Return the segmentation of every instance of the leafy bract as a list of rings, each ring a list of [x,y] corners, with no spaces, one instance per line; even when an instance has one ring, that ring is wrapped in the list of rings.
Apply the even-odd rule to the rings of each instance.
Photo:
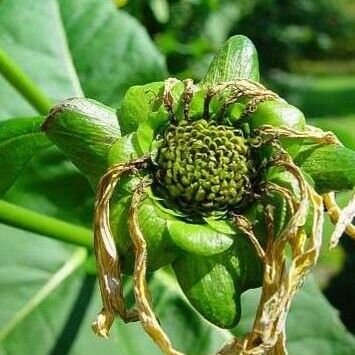
[[[259,72],[257,52],[252,42],[244,36],[239,35],[229,38],[228,40],[215,56],[206,74],[201,83],[203,85],[210,85],[217,84],[224,81],[229,81],[237,79],[250,79],[258,81],[259,79]]]
[[[233,236],[221,233],[212,228],[207,225],[192,224],[177,220],[169,220],[167,223],[169,232],[174,243],[182,249],[195,254],[207,256],[217,254],[226,250],[233,244]]]
[[[186,296],[192,304],[207,319],[216,324],[224,328],[230,328],[236,325],[241,315],[240,300],[241,293],[248,288],[259,287],[261,283],[262,268],[254,249],[244,235],[235,236],[234,244],[227,251],[207,257],[201,255],[197,255],[190,252],[182,253],[173,264],[173,267],[179,283]]]
[[[120,136],[120,131],[114,110],[94,100],[80,98],[78,99],[68,99],[56,105],[52,110],[46,119],[42,127],[48,136],[66,155],[91,182],[95,186],[99,178],[104,174],[108,167],[107,157],[111,146]]]
[[[229,235],[235,235],[237,232],[236,228],[233,225],[230,221],[223,220],[221,219],[209,218],[205,218],[205,220],[210,227],[221,233],[223,233]]]
[[[165,82],[155,82],[144,85],[131,87],[127,92],[120,106],[117,111],[117,114],[121,129],[123,135],[137,131],[142,124],[144,128],[144,122],[149,121],[148,126],[156,130],[166,121],[167,112],[163,101],[165,86]],[[180,99],[184,89],[184,86],[182,82],[175,79],[167,79],[170,88],[169,93],[172,99],[172,109],[177,116],[178,114]],[[157,121],[155,122],[154,117],[157,116]]]
[[[314,181],[316,190],[321,193],[326,193],[332,191],[352,190],[355,185],[355,151],[338,145],[328,145],[326,146],[312,146],[302,151],[295,157],[295,161]]]
[[[223,259],[226,255],[221,256],[217,255],[213,257],[206,258],[206,257],[189,253],[181,255],[173,265],[178,281],[183,291],[191,303],[206,319],[219,326],[225,328],[229,328],[235,325],[239,321],[241,309],[240,306],[240,299],[241,289],[237,279],[239,275],[235,272],[230,272],[230,267],[223,263]]]
[[[157,136],[157,135],[162,128],[167,125],[169,121],[168,114],[165,108],[161,107],[158,111],[150,113],[147,119],[138,126],[136,133],[136,137],[139,149],[142,154],[148,154],[151,150],[153,141]]]
[[[158,109],[162,102],[164,82],[155,82],[140,86],[134,86],[127,90],[121,105],[117,112],[118,117],[121,129],[123,134],[134,132],[138,127],[138,125],[146,120],[150,112]]]
[[[147,242],[147,251],[149,256],[148,261],[148,269],[151,271],[159,268],[169,263],[176,258],[177,251],[170,237],[169,231],[167,227],[167,221],[161,216],[159,211],[148,195],[138,209],[139,226]],[[123,190],[123,196],[119,185],[117,193],[113,200],[111,211],[111,226],[113,234],[115,238],[118,250],[122,255],[121,261],[124,273],[132,273],[132,267],[134,263],[134,250],[128,228],[127,220],[131,201],[131,194]],[[132,179],[127,178],[128,184],[132,183]]]

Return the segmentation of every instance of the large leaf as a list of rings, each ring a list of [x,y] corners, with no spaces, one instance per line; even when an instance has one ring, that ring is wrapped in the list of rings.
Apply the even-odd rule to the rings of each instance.
[[[68,0],[38,0],[32,4],[25,0],[5,0],[0,3],[0,45],[41,88],[55,102],[72,96],[82,96],[81,84],[86,95],[109,104],[117,105],[125,92],[131,85],[145,83],[162,79],[167,75],[164,60],[152,43],[142,26],[130,16],[122,12],[118,12],[110,1],[104,2],[97,0],[80,0],[75,2]],[[0,77],[0,117],[33,115],[33,109]],[[27,26],[30,18],[31,26]]]
[[[94,0],[72,2],[63,0],[39,0],[33,5],[24,0],[5,0],[0,3],[0,45],[38,86],[55,102],[71,96],[82,96],[77,73],[78,73],[86,94],[104,101],[109,90],[112,98],[112,102],[116,103],[127,87],[161,78],[165,75],[165,68],[162,58],[140,25],[126,14],[118,12],[111,3]],[[83,189],[75,189],[76,181],[82,186],[88,186],[71,165],[66,164],[64,173],[58,169],[58,163],[63,164],[63,158],[56,152],[52,151],[41,156],[40,165],[36,159],[25,173],[21,174],[21,179],[8,195],[7,199],[28,207],[34,206],[42,211],[56,215],[62,214],[74,216],[77,209],[82,209]],[[7,83],[2,86],[0,81],[0,118],[9,118],[12,113],[31,114],[33,111]],[[54,189],[62,192],[55,198],[48,198],[48,194],[55,195]],[[73,185],[68,184],[69,175],[73,180]],[[71,202],[67,204],[61,203],[66,199]],[[36,183],[34,177],[42,176]],[[35,185],[34,192],[28,190]],[[141,60],[142,56],[145,60],[144,66]],[[52,175],[57,169],[56,178]],[[7,111],[1,111],[4,106]],[[68,210],[69,206],[75,209]],[[31,26],[28,25],[30,18]]]
[[[37,312],[35,316],[37,322],[27,323],[27,328],[24,324],[28,315],[36,311],[39,304],[50,296],[74,270],[78,268],[85,260],[85,251],[65,245],[59,242],[39,237],[31,233],[0,225],[0,241],[1,245],[0,252],[0,275],[1,307],[2,311],[0,315],[0,344],[7,353],[22,354],[11,349],[15,346],[21,346],[23,336],[31,337],[29,331],[35,327],[41,332],[41,342],[46,341],[45,332],[50,326],[49,320],[41,316],[41,312]],[[58,304],[58,316],[61,312],[61,304]]]
[[[23,0],[6,0],[0,2],[0,45],[16,63],[54,102],[73,96],[82,96],[76,72],[80,71],[80,78],[87,94],[103,100],[110,90],[112,102],[117,103],[126,87],[163,77],[165,71],[162,59],[140,25],[126,15],[116,11],[111,3],[92,0],[78,2],[38,0],[33,4]],[[37,238],[32,234],[1,226],[0,236],[1,252],[0,267],[2,271],[0,308],[7,310],[1,313],[4,317],[1,329],[11,321],[11,333],[7,330],[0,347],[0,353],[23,354],[30,352],[37,354],[65,353],[77,334],[71,330],[81,318],[81,312],[76,312],[74,300],[80,290],[84,274],[70,276],[75,269],[68,268],[77,257],[72,255],[72,249],[58,242]],[[47,214],[78,223],[91,224],[93,202],[91,189],[87,182],[56,148],[35,157],[6,195],[7,200]],[[23,97],[0,77],[0,120],[34,114],[33,110]],[[75,351],[77,354],[88,353],[96,354],[102,352],[116,354],[119,343],[127,344],[138,326],[120,336],[119,340],[112,343],[94,338],[87,322],[83,327],[87,339],[95,339],[91,349],[87,340],[79,341]],[[68,277],[59,280],[57,292],[46,293],[48,282],[57,274],[61,275],[64,266]],[[74,323],[69,324],[69,330],[64,328],[73,306]],[[141,56],[150,61],[150,65],[133,65]],[[95,311],[87,317],[92,319],[100,306],[96,298]],[[138,353],[137,344],[132,340],[132,351]],[[76,52],[74,60],[68,45],[68,34],[71,49]],[[65,26],[75,26],[77,30],[71,31]],[[95,40],[88,38],[94,33]],[[84,36],[89,43],[84,45]],[[146,349],[151,342],[146,340]],[[127,345],[127,354],[132,353]],[[106,26],[106,20],[113,25]],[[83,303],[79,298],[77,305]],[[103,75],[103,68],[108,71]]]
[[[85,270],[81,266],[85,260],[85,251],[79,248],[70,247],[61,243],[40,237],[28,232],[20,231],[10,227],[0,226],[0,255],[2,262],[0,268],[1,313],[0,318],[0,354],[9,354],[24,355],[30,352],[37,355],[58,354],[87,355],[102,354],[122,355],[157,354],[159,350],[143,331],[139,323],[127,325],[118,320],[113,327],[109,341],[99,338],[93,334],[89,325],[95,317],[101,303],[98,285],[95,282],[95,276],[85,276]],[[172,337],[177,347],[188,353],[199,353],[202,349],[210,353],[217,349],[227,338],[226,332],[211,329],[185,302],[178,290],[176,283],[168,276],[162,273],[155,278],[150,286],[154,290],[153,297],[156,310],[163,325]],[[22,247],[15,256],[13,252],[19,243]],[[11,240],[6,238],[11,234]],[[193,323],[193,328],[188,327]]]
[[[75,223],[83,224],[90,226],[92,222],[93,199],[94,193],[89,183],[66,158],[58,149],[52,147],[35,156],[31,162],[20,174],[16,182],[7,192],[4,197],[6,201],[49,215]]]
[[[317,287],[312,279],[309,278],[296,296],[291,308],[286,327],[287,337],[287,345],[290,355],[316,355],[320,354],[329,355],[352,355],[355,351],[355,338],[348,333],[340,321],[337,313],[326,300]],[[242,296],[242,309],[243,311],[242,320],[239,325],[235,328],[234,333],[239,334],[244,334],[250,330],[255,314],[260,295],[259,290],[250,290]]]
[[[106,104],[117,106],[127,89],[133,85],[143,84],[164,79],[167,73],[164,59],[152,43],[143,27],[132,17],[114,8],[112,1],[90,0],[59,0],[63,24],[68,37],[68,41],[74,64],[76,68],[84,91],[87,97],[94,98]]]
[[[122,322],[117,322],[112,332],[111,340],[106,341],[95,336],[92,332],[89,325],[94,318],[100,306],[99,289],[95,282],[95,276],[85,276],[84,268],[80,267],[85,260],[85,251],[67,246],[61,243],[36,236],[33,234],[2,226],[0,235],[2,246],[7,235],[11,233],[11,243],[7,239],[5,247],[0,250],[1,258],[5,263],[0,266],[1,282],[0,286],[2,311],[0,317],[0,354],[9,354],[24,355],[30,352],[37,355],[58,354],[96,354],[100,353],[111,354],[138,354],[146,348],[150,354],[156,353],[156,348],[142,331],[137,324],[126,327]],[[17,244],[22,244],[22,251],[13,256]]]
[[[25,0],[5,0],[0,3],[0,45],[29,76],[35,82],[46,92],[47,96],[55,101],[61,99],[72,96],[82,96],[80,85],[75,72],[65,37],[64,29],[57,1],[38,0],[32,4]],[[0,116],[7,118],[12,114],[23,115],[33,114],[32,109],[10,89],[2,82],[0,98]]]
[[[50,142],[40,130],[40,126],[42,119],[38,117],[32,118],[21,118],[8,120],[0,123],[0,160],[1,164],[0,175],[0,199],[7,190],[14,182],[23,169],[37,152],[50,146]]]

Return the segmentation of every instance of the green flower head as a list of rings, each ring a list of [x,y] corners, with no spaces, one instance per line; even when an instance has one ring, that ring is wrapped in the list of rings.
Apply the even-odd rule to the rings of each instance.
[[[165,132],[158,150],[157,163],[157,171],[155,175],[155,179],[163,192],[164,196],[180,209],[188,214],[211,213],[215,211],[221,211],[232,210],[241,204],[246,195],[250,190],[250,178],[252,174],[252,162],[250,158],[250,148],[248,142],[243,136],[242,131],[230,126],[220,125],[213,121],[203,119],[191,122],[182,120],[177,126],[173,125]]]
[[[85,99],[74,99],[56,107],[49,116],[44,127],[48,135],[71,159],[88,178],[97,191],[94,224],[95,247],[103,304],[103,308],[94,325],[94,331],[106,337],[116,314],[127,321],[140,319],[144,328],[165,353],[178,354],[161,328],[150,305],[146,274],[167,265],[171,265],[181,289],[198,312],[209,321],[222,328],[233,328],[241,317],[240,296],[247,289],[263,286],[263,292],[253,330],[242,342],[249,350],[264,349],[281,337],[288,306],[306,274],[317,259],[320,245],[323,205],[335,207],[332,191],[354,188],[354,179],[338,173],[332,175],[332,168],[338,159],[349,160],[346,152],[334,135],[306,125],[303,113],[260,84],[256,51],[251,42],[242,35],[230,38],[215,57],[202,81],[196,84],[189,80],[171,79],[129,88],[116,114],[102,105]],[[123,295],[121,273],[133,274],[136,310],[127,310]],[[291,256],[286,268],[285,250],[290,246]],[[259,338],[260,329],[268,335],[268,339]],[[70,126],[70,135],[62,134]],[[240,346],[240,340],[235,340],[235,347]],[[328,162],[319,166],[322,159]]]

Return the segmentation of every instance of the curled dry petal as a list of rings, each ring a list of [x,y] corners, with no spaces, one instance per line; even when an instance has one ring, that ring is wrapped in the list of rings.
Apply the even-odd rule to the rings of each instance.
[[[179,355],[183,355],[174,349],[171,344],[170,340],[161,327],[155,315],[150,302],[150,294],[146,280],[147,254],[147,248],[145,239],[139,227],[138,216],[137,210],[138,212],[139,205],[146,188],[150,184],[148,181],[142,180],[133,193],[128,222],[130,234],[134,244],[135,252],[134,283],[134,292],[140,320],[144,329],[157,344],[164,353],[164,354]]]
[[[334,193],[329,193],[324,195],[324,204],[326,208],[331,220],[335,225],[335,229],[331,237],[330,244],[330,248],[334,248],[338,244],[339,240],[344,232],[349,236],[355,240],[355,226],[351,223],[355,215],[355,194],[352,198],[348,205],[342,210],[339,207],[336,202]]]
[[[115,317],[118,313],[125,322],[136,321],[138,318],[136,311],[128,311],[125,306],[123,295],[120,265],[114,239],[112,235],[109,218],[110,214],[110,199],[119,179],[124,173],[131,172],[140,167],[146,165],[146,159],[142,158],[123,164],[116,165],[109,169],[101,179],[98,186],[94,220],[94,243],[95,253],[98,269],[98,275],[103,307],[96,320],[92,325],[94,332],[100,336],[107,337]]]
[[[306,275],[317,261],[321,244],[323,220],[323,198],[317,194],[304,178],[299,168],[290,161],[280,161],[275,163],[282,166],[296,177],[301,193],[301,200],[298,202],[294,200],[287,203],[296,206],[295,212],[276,240],[273,235],[273,218],[271,206],[264,210],[269,232],[267,245],[263,256],[265,264],[263,285],[261,298],[252,331],[241,339],[235,339],[220,350],[219,354],[262,354],[266,353],[278,355],[287,353],[285,345],[285,333],[286,319],[292,300]],[[304,229],[309,205],[313,207],[313,219],[311,235],[307,236]],[[288,244],[291,248],[292,254],[289,266],[286,265],[286,249]],[[287,200],[291,199],[290,195],[279,188],[278,192]],[[257,248],[259,255],[263,255],[259,250],[260,244]]]

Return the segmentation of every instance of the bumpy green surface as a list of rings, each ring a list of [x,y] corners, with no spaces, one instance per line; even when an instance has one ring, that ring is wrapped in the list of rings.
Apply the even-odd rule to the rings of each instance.
[[[159,167],[156,177],[168,197],[178,204],[183,211],[194,211],[200,213],[234,208],[241,203],[250,186],[250,177],[252,169],[250,158],[250,150],[247,142],[243,137],[240,131],[232,127],[217,124],[212,121],[201,119],[193,122],[183,121],[176,126],[169,128],[165,135],[158,152],[157,160]]]

